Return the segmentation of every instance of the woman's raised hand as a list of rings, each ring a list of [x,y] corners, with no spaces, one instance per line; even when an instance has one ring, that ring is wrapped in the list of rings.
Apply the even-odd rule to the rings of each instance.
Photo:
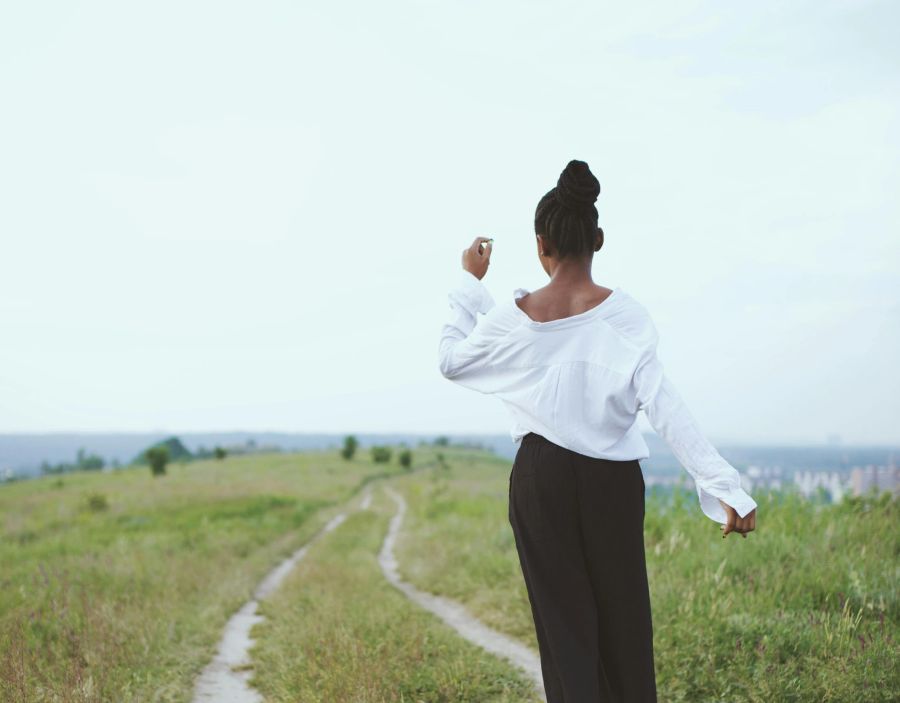
[[[719,527],[723,530],[722,538],[725,538],[728,533],[734,531],[740,533],[745,539],[748,532],[755,530],[756,516],[756,509],[754,509],[744,517],[742,518],[737,514],[736,510],[719,499],[720,503],[726,512],[727,520],[726,524]]]
[[[474,275],[479,280],[483,278],[487,271],[490,261],[490,257],[492,250],[491,238],[486,237],[476,237],[471,246],[462,251],[462,267]],[[483,252],[481,245],[484,244]]]

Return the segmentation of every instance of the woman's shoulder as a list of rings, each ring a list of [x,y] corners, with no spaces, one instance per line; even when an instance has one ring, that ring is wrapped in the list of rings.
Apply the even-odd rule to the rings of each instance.
[[[658,333],[651,314],[645,305],[623,288],[619,287],[615,289],[618,296],[618,305],[610,307],[604,320],[626,339],[636,346],[642,347],[655,344],[658,340]]]
[[[478,325],[486,332],[498,335],[505,334],[521,324],[521,320],[519,315],[520,310],[516,304],[514,298],[510,297],[499,300],[484,313]]]

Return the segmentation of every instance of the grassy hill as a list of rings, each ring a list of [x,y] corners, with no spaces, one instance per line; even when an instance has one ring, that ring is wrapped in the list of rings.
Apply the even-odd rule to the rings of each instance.
[[[266,572],[314,533],[366,481],[386,471],[400,472],[399,466],[376,465],[364,458],[347,463],[332,452],[244,457],[168,466],[168,475],[154,478],[146,467],[103,474],[82,472],[0,486],[0,701],[188,701],[194,678],[213,654],[222,629],[230,614],[244,603]]]
[[[348,463],[332,452],[237,457],[169,466],[169,474],[155,479],[145,467],[104,474],[78,473],[0,486],[0,701],[188,701],[197,674],[211,658],[223,626],[269,569],[308,539],[368,482],[386,480],[405,495],[410,508],[396,549],[402,575],[421,588],[461,600],[484,621],[536,647],[528,602],[506,516],[510,462],[479,451],[445,447],[414,450],[413,472],[406,473],[396,464],[373,464],[365,454]],[[660,701],[888,701],[900,687],[898,587],[900,542],[896,501],[855,499],[836,506],[808,504],[789,494],[755,495],[760,505],[757,531],[744,540],[737,534],[722,541],[717,525],[701,514],[693,493],[676,493],[674,504],[654,495],[647,500],[646,539]],[[314,700],[322,689],[349,701],[528,700],[522,677],[498,660],[471,647],[432,617],[414,608],[383,580],[374,561],[393,505],[376,490],[371,511],[355,514],[315,547],[270,601],[262,604],[267,620],[254,628],[255,683],[271,701]],[[446,468],[435,460],[438,448],[446,458]]]
[[[680,491],[669,501],[659,495],[647,498],[645,540],[653,614],[655,658],[660,701],[711,702],[726,701],[895,701],[900,690],[900,599],[900,538],[898,502],[886,493],[877,498],[851,498],[838,505],[812,504],[791,493],[755,494],[759,507],[756,531],[745,539],[736,533],[723,540],[718,525],[701,514],[694,491]],[[406,578],[419,587],[460,600],[487,623],[538,648],[507,514],[509,462],[466,452],[447,452],[450,468],[396,479],[411,508],[396,554]]]

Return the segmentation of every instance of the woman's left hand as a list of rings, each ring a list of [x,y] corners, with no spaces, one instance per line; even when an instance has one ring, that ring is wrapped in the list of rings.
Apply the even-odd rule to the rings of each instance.
[[[490,261],[490,257],[493,247],[489,244],[490,238],[486,237],[476,237],[472,245],[462,251],[462,267],[474,275],[479,280],[483,278],[487,271]],[[482,252],[481,243],[485,244]]]
[[[728,533],[734,531],[742,534],[742,537],[746,538],[748,532],[755,530],[756,516],[756,510],[755,508],[743,518],[738,515],[735,509],[719,499],[719,501],[726,513],[727,521],[725,525],[719,525],[723,532],[722,537],[724,538]]]

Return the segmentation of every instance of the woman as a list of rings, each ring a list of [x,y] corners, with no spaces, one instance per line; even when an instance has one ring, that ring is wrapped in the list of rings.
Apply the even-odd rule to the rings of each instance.
[[[693,478],[703,514],[720,523],[723,538],[732,531],[745,535],[755,529],[756,503],[741,487],[739,475],[708,441],[665,373],[656,351],[659,336],[647,310],[620,286],[612,289],[594,284],[591,273],[593,255],[605,242],[595,205],[601,186],[584,161],[571,160],[551,190],[538,203],[535,218],[537,254],[551,282],[534,292],[517,287],[510,298],[497,305],[482,283],[493,250],[487,237],[478,237],[463,253],[461,279],[449,296],[452,318],[443,326],[438,355],[442,375],[465,387],[501,398],[513,417],[512,440],[520,443],[509,480],[509,516],[534,619],[548,703],[644,703],[656,700],[652,626],[643,537],[645,483],[639,461],[650,456],[635,419],[640,410]],[[476,327],[476,313],[486,313]]]

